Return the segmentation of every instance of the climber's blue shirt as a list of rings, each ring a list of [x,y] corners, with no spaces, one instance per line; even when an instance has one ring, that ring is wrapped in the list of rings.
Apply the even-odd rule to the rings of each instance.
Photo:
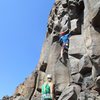
[[[64,35],[60,37],[59,41],[63,43],[69,43],[69,39],[71,36],[71,32],[69,33]]]

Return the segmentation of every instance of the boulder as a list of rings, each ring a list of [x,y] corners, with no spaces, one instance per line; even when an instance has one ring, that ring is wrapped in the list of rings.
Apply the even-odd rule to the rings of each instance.
[[[80,93],[78,96],[78,100],[97,100],[98,93],[94,91],[95,92],[91,92],[87,90],[85,90],[85,91]]]
[[[77,100],[77,97],[81,90],[80,86],[75,84],[72,85],[67,87],[66,87],[62,94],[61,95],[58,100]]]
[[[71,75],[72,79],[72,82],[79,84],[82,84],[83,80],[83,78],[81,74],[79,73]]]
[[[80,59],[79,64],[79,72],[83,75],[89,73],[91,73],[92,69],[92,63],[89,56],[87,55],[85,55]]]
[[[69,56],[70,62],[69,71],[70,69],[71,75],[75,74],[79,72],[79,60],[72,56]]]

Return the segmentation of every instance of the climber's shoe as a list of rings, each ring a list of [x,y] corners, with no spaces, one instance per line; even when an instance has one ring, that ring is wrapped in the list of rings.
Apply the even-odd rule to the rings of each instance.
[[[59,59],[62,63],[62,57],[61,57]]]
[[[65,64],[62,57],[59,58],[59,59],[62,64],[63,62],[64,66]]]

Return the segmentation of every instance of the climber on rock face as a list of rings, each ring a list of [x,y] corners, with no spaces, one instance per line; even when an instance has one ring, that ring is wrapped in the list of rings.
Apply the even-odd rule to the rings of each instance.
[[[60,42],[62,46],[61,48],[60,61],[63,57],[63,53],[65,49],[66,50],[68,54],[69,42],[69,38],[71,37],[72,33],[72,31],[71,33],[68,29],[67,31],[63,32],[60,33],[60,37],[59,42]]]
[[[47,80],[42,86],[42,95],[41,100],[54,100],[54,95],[53,90],[54,92],[54,86],[52,80],[52,75],[50,74],[47,75]]]

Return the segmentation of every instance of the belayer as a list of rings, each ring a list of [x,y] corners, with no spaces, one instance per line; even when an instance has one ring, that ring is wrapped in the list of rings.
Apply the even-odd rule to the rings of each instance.
[[[66,50],[68,54],[69,42],[69,38],[73,35],[71,34],[73,33],[68,30],[64,32],[60,32],[60,36],[59,41],[61,43],[62,47],[61,47],[60,60],[64,58],[63,57],[64,50]]]
[[[53,94],[54,90],[54,86],[52,80],[52,75],[50,74],[47,75],[47,80],[46,81],[42,86],[42,95],[41,100],[54,100],[54,92]]]

